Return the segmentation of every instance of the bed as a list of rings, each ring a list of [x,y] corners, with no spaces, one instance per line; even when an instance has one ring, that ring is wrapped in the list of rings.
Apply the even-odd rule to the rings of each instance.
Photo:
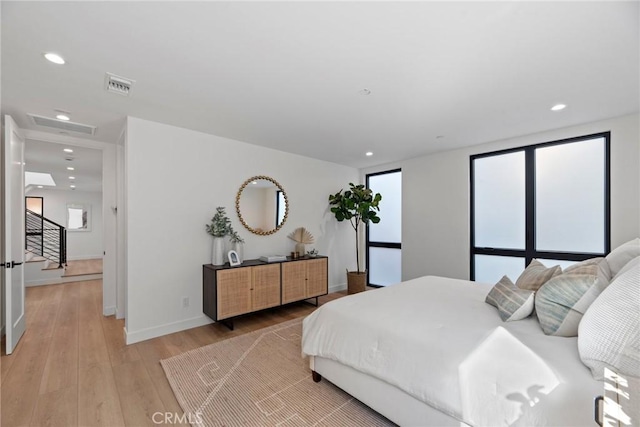
[[[590,371],[580,360],[576,338],[546,336],[534,316],[515,322],[502,322],[495,308],[484,302],[491,286],[468,281],[431,276],[426,276],[395,285],[354,295],[325,304],[305,319],[303,325],[302,352],[308,356],[315,380],[325,378],[397,424],[413,426],[547,425],[578,426],[594,425],[594,398],[603,393],[603,383],[593,379]]]

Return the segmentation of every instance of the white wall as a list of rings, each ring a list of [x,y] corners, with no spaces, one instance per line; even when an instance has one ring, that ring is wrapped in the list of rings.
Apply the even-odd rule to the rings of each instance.
[[[345,268],[356,268],[353,253],[353,232],[347,223],[338,223],[328,209],[328,195],[358,180],[359,173],[357,169],[303,157],[189,130],[129,117],[125,141],[127,261],[127,309],[126,324],[127,344],[208,323],[209,319],[202,313],[202,264],[210,263],[212,240],[205,230],[217,206],[225,206],[235,228],[246,241],[244,251],[246,260],[262,255],[288,253],[294,249],[295,243],[286,236],[297,227],[304,226],[316,237],[314,247],[329,257],[329,287],[345,286]],[[267,175],[278,181],[287,193],[290,205],[288,220],[280,231],[270,236],[257,236],[249,233],[240,223],[235,213],[235,200],[237,192],[245,180],[254,175]],[[190,298],[190,307],[182,308],[182,297]]]
[[[64,190],[35,189],[29,192],[28,196],[37,197],[44,197],[44,216],[49,219],[61,225],[66,227],[66,205],[70,203],[79,204],[87,204],[91,205],[91,231],[67,231],[67,259],[72,260],[98,258],[102,258],[104,249],[103,246],[103,231],[102,192],[88,192]]]
[[[469,159],[470,155],[607,131],[611,131],[611,248],[640,235],[640,174],[640,139],[638,114],[489,143],[452,151],[444,152],[364,170],[361,175],[402,167],[403,188],[402,241],[402,278],[406,280],[428,274],[467,279],[470,275],[469,235],[470,231],[469,204]]]

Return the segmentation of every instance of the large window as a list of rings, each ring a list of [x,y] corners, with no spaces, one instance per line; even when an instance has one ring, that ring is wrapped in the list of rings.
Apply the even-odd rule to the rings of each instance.
[[[495,283],[505,274],[515,280],[533,258],[541,259],[542,263],[567,265],[573,262],[607,254],[610,248],[609,132],[472,156],[471,165],[471,280]]]
[[[367,228],[367,260],[368,282],[370,286],[385,286],[401,282],[401,229],[402,193],[401,171],[398,169],[389,171],[366,175],[366,185],[375,193],[380,193],[382,197],[379,215],[381,221],[377,224],[369,224]]]

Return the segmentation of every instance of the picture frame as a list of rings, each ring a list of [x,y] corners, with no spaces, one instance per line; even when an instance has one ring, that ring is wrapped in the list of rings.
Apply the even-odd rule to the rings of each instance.
[[[231,249],[228,253],[228,259],[231,267],[232,266],[237,266],[241,264],[241,262],[236,251],[232,250]]]
[[[91,206],[90,204],[78,203],[66,203],[66,219],[67,231],[74,232],[78,231],[85,232],[90,232],[92,229]]]

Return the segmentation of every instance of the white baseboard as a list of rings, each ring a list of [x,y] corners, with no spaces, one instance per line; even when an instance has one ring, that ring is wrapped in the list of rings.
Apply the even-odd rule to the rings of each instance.
[[[114,306],[109,306],[107,307],[103,307],[103,315],[106,316],[110,316],[115,314],[116,312],[116,307]]]
[[[346,290],[347,288],[347,284],[345,283],[341,284],[340,284],[329,286],[328,291],[330,293],[338,292],[339,291]]]
[[[25,287],[45,286],[46,285],[60,284],[63,283],[61,277],[56,277],[58,278],[53,278],[41,279],[25,281]]]
[[[126,326],[124,331],[125,335],[125,341],[127,345],[154,338],[173,333],[213,323],[213,322],[210,318],[203,314],[203,315],[193,318],[144,329],[137,331],[127,331]]]
[[[125,318],[124,313],[123,311],[121,314],[116,305],[115,310],[115,315],[116,319],[123,319]]]

